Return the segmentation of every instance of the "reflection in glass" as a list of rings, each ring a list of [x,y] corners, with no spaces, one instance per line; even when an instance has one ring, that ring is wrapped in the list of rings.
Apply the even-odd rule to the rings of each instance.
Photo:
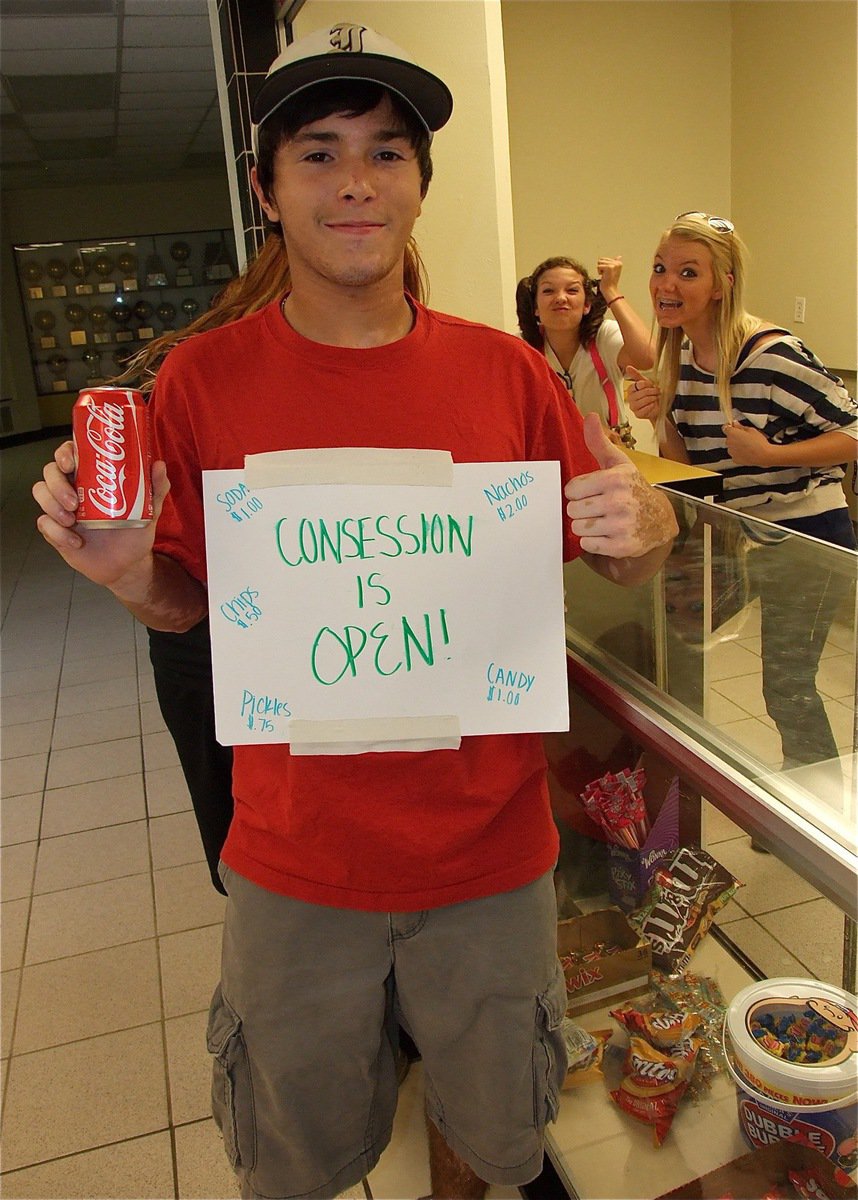
[[[856,553],[714,505],[669,492],[681,531],[660,576],[644,587],[620,589],[600,580],[580,562],[566,567],[569,645],[647,708],[657,712],[742,775],[801,812],[847,847],[855,844],[855,750]]]

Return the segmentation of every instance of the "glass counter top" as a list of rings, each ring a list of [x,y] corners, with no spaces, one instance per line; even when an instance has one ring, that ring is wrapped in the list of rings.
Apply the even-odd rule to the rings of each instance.
[[[856,733],[856,595],[858,554],[665,488],[676,512],[681,532],[664,567],[649,584],[623,589],[602,579],[580,561],[566,566],[567,642],[571,677],[602,700],[617,705],[642,740],[654,745],[667,738],[705,795],[768,847],[783,853],[791,865],[854,917],[856,912],[858,737]]]

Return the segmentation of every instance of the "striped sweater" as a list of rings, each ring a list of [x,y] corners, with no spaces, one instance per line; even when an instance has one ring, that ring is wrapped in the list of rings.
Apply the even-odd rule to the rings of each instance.
[[[682,352],[680,379],[671,415],[684,441],[691,463],[723,474],[723,502],[734,509],[760,510],[755,514],[774,521],[805,516],[842,506],[846,501],[840,482],[845,474],[842,467],[761,467],[736,465],[728,455],[714,376],[696,366],[691,347],[687,343]],[[754,346],[732,375],[731,386],[734,420],[759,429],[771,443],[788,443],[809,439],[829,431],[841,431],[858,439],[858,406],[842,384],[798,338],[785,332],[780,338]]]

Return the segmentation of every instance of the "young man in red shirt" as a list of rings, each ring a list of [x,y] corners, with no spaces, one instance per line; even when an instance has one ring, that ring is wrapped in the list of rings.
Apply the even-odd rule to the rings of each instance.
[[[557,849],[538,734],[464,738],[458,750],[294,757],[285,744],[236,747],[234,771],[235,814],[221,860],[228,893],[221,983],[212,1002],[208,1045],[215,1057],[214,1110],[245,1197],[332,1197],[369,1173],[389,1139],[396,1102],[396,1023],[408,1029],[423,1058],[434,1197],[481,1197],[488,1182],[522,1183],[540,1172],[544,1125],[553,1118],[566,1061],[560,1031],[566,992],[556,956],[556,913],[552,875]],[[272,449],[348,446],[448,449],[456,462],[559,459],[565,484],[564,552],[623,584],[646,580],[666,557],[676,527],[671,508],[609,440],[596,416],[584,424],[544,361],[517,338],[431,311],[406,291],[410,238],[431,178],[430,137],[450,116],[452,102],[446,85],[366,27],[338,25],[295,43],[275,62],[254,104],[257,144],[254,186],[273,229],[280,271],[288,260],[288,288],[254,312],[180,342],[159,370],[151,407],[158,460],[153,470],[157,520],[143,530],[76,531],[70,446],[64,445],[33,492],[43,509],[38,528],[72,566],[109,589],[148,626],[182,632],[207,614],[201,471],[243,467],[245,455]]]

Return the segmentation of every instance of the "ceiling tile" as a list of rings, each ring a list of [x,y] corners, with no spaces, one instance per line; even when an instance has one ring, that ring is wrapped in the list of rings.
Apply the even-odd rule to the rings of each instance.
[[[117,134],[116,141],[118,146],[135,146],[146,144],[188,143],[193,131],[175,128],[166,130],[159,130],[154,132],[150,130],[131,131],[120,128]]]
[[[128,48],[122,51],[122,71],[139,71],[159,70],[178,71],[195,71],[213,69],[213,52],[210,45],[198,47]]]
[[[159,16],[164,14],[164,0],[125,0],[125,10],[126,16]],[[177,15],[203,15],[207,13],[207,0],[169,0],[170,11]]]
[[[30,161],[38,157],[38,151],[30,138],[22,131],[12,130],[4,133],[0,145],[3,161]]]
[[[3,48],[4,56],[11,51],[35,49],[39,51],[56,50],[65,51],[76,48],[116,48],[118,35],[118,21],[116,17],[59,17],[48,19],[41,17],[31,18],[4,16],[3,25]]]
[[[92,111],[103,110],[113,106],[116,81],[115,74],[105,74],[86,76],[57,74],[53,75],[36,75],[8,76],[6,82],[10,92],[19,109],[26,114],[33,113],[64,112],[70,109]]]
[[[6,190],[37,187],[44,184],[45,178],[44,168],[37,164],[32,166],[12,164],[4,162],[3,173],[4,177],[3,183]]]
[[[63,112],[26,114],[26,127],[33,132],[48,130],[53,130],[59,133],[71,127],[81,125],[98,132],[101,127],[108,126],[112,127],[115,122],[115,113],[111,108],[101,110],[78,110]],[[94,130],[97,125],[99,130]]]
[[[44,18],[54,18],[66,16],[81,17],[91,15],[114,15],[116,11],[116,0],[3,0],[3,17],[26,16]]]
[[[165,15],[163,12],[157,16],[147,16],[139,17],[127,16],[123,24],[122,39],[125,47],[197,46],[211,47],[211,32],[208,16],[204,13],[197,17],[187,16]]]
[[[4,188],[65,186],[69,182],[174,179],[224,172],[223,145],[207,0],[0,0],[3,54],[0,81],[0,127]]]
[[[192,109],[198,112],[201,119],[206,114],[212,102],[213,97],[210,91],[191,92],[153,91],[149,93],[139,93],[121,94],[119,103],[120,111],[143,111],[157,109],[168,110],[185,110]]]
[[[89,120],[85,116],[76,123],[70,123],[61,128],[54,126],[36,128],[29,126],[29,132],[34,141],[40,146],[52,142],[83,137],[113,137],[115,122],[113,117],[94,122]]]
[[[167,71],[155,70],[144,72],[130,72],[125,70],[121,78],[121,85],[123,93],[158,91],[199,91],[208,90],[215,94],[217,85],[214,70],[198,71]]]
[[[107,158],[113,154],[114,144],[112,137],[91,137],[65,138],[40,141],[38,145],[41,157],[47,161],[56,160],[78,160]]]
[[[197,126],[193,121],[188,122],[178,119],[178,113],[169,113],[153,112],[151,113],[124,113],[120,115],[119,128],[123,131],[128,132],[158,130],[186,130],[193,133]]]
[[[3,50],[3,71],[7,76],[26,75],[87,75],[116,71],[116,52],[112,49],[79,49],[71,53],[64,50],[15,50],[9,51]]]
[[[95,160],[88,160],[84,166],[79,160],[58,161],[50,163],[51,182],[89,184],[111,179],[118,178],[115,162],[111,159]]]

